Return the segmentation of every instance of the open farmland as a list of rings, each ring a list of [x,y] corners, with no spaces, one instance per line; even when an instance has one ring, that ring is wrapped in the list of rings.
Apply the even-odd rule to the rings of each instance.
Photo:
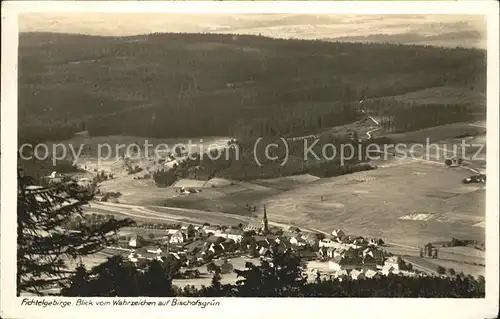
[[[463,168],[446,168],[444,162],[445,150],[438,148],[434,154],[429,153],[426,158],[425,149],[412,154],[418,158],[389,157],[384,160],[373,161],[379,168],[375,170],[322,179],[307,175],[303,175],[248,182],[226,182],[212,188],[205,188],[201,193],[179,196],[172,188],[158,189],[142,189],[145,198],[136,197],[137,201],[128,201],[134,197],[124,197],[127,203],[139,205],[154,205],[143,209],[130,208],[129,216],[159,220],[187,221],[201,224],[206,221],[215,224],[236,225],[262,215],[262,206],[267,205],[270,220],[288,225],[295,225],[330,232],[333,228],[340,227],[353,234],[381,237],[390,242],[413,246],[420,246],[430,241],[449,240],[453,237],[484,241],[484,228],[485,192],[484,185],[473,184],[467,185],[461,184],[462,180],[473,173]],[[485,139],[482,134],[467,139],[477,142]],[[459,141],[451,140],[439,144],[452,146]],[[246,205],[256,205],[257,211],[250,212]],[[477,161],[471,161],[467,166],[480,167]],[[98,208],[106,208],[109,204],[99,204]],[[151,201],[152,193],[158,200]],[[121,210],[113,205],[115,212]],[[472,128],[482,128],[464,124]]]
[[[291,190],[269,198],[264,201],[268,208],[268,215],[272,219],[327,231],[339,226],[349,233],[370,236],[378,236],[393,242],[416,246],[435,240],[448,240],[452,237],[484,240],[484,229],[472,226],[484,219],[485,199],[485,189],[480,186],[461,185],[460,181],[471,174],[467,171],[458,169],[450,169],[424,163],[415,162],[368,172],[361,172],[338,177],[322,179],[298,189]],[[433,216],[428,220],[399,219],[414,212],[423,212]],[[328,200],[321,201],[321,196],[327,196]]]

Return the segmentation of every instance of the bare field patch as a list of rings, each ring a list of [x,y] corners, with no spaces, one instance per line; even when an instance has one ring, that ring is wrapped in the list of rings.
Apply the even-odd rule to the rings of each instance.
[[[456,273],[458,273],[462,272],[465,274],[469,274],[474,276],[475,277],[482,275],[480,276],[485,276],[485,267],[483,266],[460,262],[456,261],[448,260],[437,259],[433,259],[432,262],[447,269],[454,269]]]
[[[484,221],[477,223],[472,226],[476,227],[479,227],[484,229],[486,228],[485,221]]]
[[[252,183],[261,185],[266,187],[270,187],[281,190],[288,190],[293,188],[300,187],[305,184],[307,184],[318,180],[321,178],[308,174],[304,174],[302,175],[298,175],[268,179],[259,179],[252,182]]]
[[[229,186],[235,183],[233,181],[222,178],[215,177],[206,182],[205,187],[215,187],[213,188]]]
[[[424,213],[411,213],[411,214],[399,217],[398,219],[403,220],[424,221],[426,221],[435,218],[435,216],[434,214]]]

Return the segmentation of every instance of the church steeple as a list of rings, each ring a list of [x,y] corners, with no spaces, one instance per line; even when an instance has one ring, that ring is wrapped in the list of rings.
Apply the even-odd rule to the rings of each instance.
[[[261,229],[264,235],[268,233],[268,225],[267,212],[265,204],[264,206],[264,214],[262,220],[262,225]]]

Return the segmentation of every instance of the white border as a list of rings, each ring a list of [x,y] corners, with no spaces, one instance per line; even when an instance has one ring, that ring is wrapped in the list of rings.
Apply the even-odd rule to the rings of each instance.
[[[145,316],[149,318],[181,316],[211,318],[254,318],[267,317],[306,318],[311,315],[321,315],[352,318],[365,316],[385,318],[394,315],[409,318],[483,318],[494,317],[498,312],[498,246],[499,242],[498,165],[499,155],[498,151],[499,59],[499,11],[496,1],[422,2],[374,2],[283,2],[128,2],[72,2],[52,1],[26,2],[2,2],[2,53],[1,74],[2,78],[1,111],[1,213],[1,252],[0,260],[1,292],[0,316],[4,318],[78,318],[117,316],[123,318],[136,318]],[[488,84],[487,88],[488,120],[487,188],[486,241],[487,250],[486,267],[487,294],[485,299],[472,300],[460,299],[378,299],[374,298],[360,299],[349,298],[341,299],[318,299],[310,298],[273,300],[269,298],[220,298],[221,307],[200,309],[195,307],[183,308],[150,308],[132,307],[86,307],[56,308],[20,307],[15,295],[16,247],[16,195],[17,101],[17,15],[22,12],[68,12],[189,13],[236,13],[369,14],[473,14],[488,16]]]

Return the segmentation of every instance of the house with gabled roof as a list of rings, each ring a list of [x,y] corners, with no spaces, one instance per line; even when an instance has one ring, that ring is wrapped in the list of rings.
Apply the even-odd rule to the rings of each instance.
[[[241,242],[243,235],[241,230],[237,230],[228,228],[224,231],[217,231],[212,235],[219,237],[221,237],[227,239],[231,239],[235,241],[236,242]]]
[[[213,244],[217,245],[225,241],[225,238],[214,235],[211,235],[205,239],[206,244]]]
[[[384,265],[384,267],[382,269],[382,274],[386,276],[388,276],[392,274],[399,274],[399,270],[394,268],[393,266],[389,265]]]
[[[315,247],[319,246],[320,239],[315,235],[317,234],[310,233],[306,233],[301,235],[302,238],[308,246]]]
[[[333,277],[339,279],[339,281],[341,281],[346,278],[348,277],[348,272],[346,270],[342,269],[338,270],[336,270],[333,275]]]
[[[145,244],[145,240],[142,236],[138,235],[134,235],[130,240],[128,244],[130,247],[137,248],[141,247]]]
[[[336,239],[332,239],[326,238],[319,241],[319,247],[330,247],[339,248],[344,244],[339,243]]]
[[[258,235],[256,236],[254,236],[254,240],[257,246],[257,249],[260,249],[260,247],[270,248],[270,241],[267,237]]]
[[[294,226],[290,226],[287,230],[287,232],[292,233],[296,233],[296,234],[301,232],[301,231],[298,227]]]
[[[208,234],[209,233],[215,234],[217,232],[221,230],[220,227],[216,226],[203,226],[203,230]]]
[[[187,235],[186,237],[185,233],[180,230],[175,230],[177,231],[173,231],[168,235],[170,236],[169,243],[176,244],[181,244],[185,242]]]
[[[404,261],[398,256],[391,256],[386,259],[384,263],[384,267],[391,267],[394,269],[399,270],[402,268]]]
[[[306,242],[300,234],[298,234],[295,236],[290,238],[290,243],[295,246],[305,246],[307,244]]]
[[[365,276],[365,278],[375,278],[380,277],[380,273],[372,269],[367,269],[369,270],[366,270],[364,274]]]
[[[346,236],[345,235],[344,231],[340,229],[334,229],[331,234],[332,234],[332,237],[342,239],[342,238]]]
[[[335,271],[355,268],[355,265],[350,261],[346,258],[342,256],[336,256],[330,260],[329,263],[329,268]]]
[[[269,256],[271,252],[270,248],[266,247],[262,247],[264,246],[260,247],[260,248],[258,252],[259,255],[263,257]]]
[[[318,250],[319,255],[322,259],[323,258],[327,257],[327,253],[328,249],[325,247],[320,247]]]
[[[363,259],[369,260],[374,262],[376,264],[383,264],[384,262],[384,256],[383,251],[375,247],[368,247],[363,250],[362,255]]]
[[[139,253],[133,252],[128,255],[128,260],[135,263],[136,262],[142,257],[138,254]]]
[[[326,256],[330,258],[333,258],[337,256],[341,256],[341,254],[337,254],[337,255],[335,254],[336,248],[330,247],[329,248],[323,247],[326,251]]]
[[[255,220],[250,222],[242,228],[246,232],[251,231],[255,231],[256,233],[260,233],[261,229],[262,229],[262,225],[260,221]]]
[[[148,253],[156,254],[160,254],[164,251],[159,247],[147,247],[146,250]]]
[[[225,239],[223,242],[219,243],[219,245],[222,249],[226,253],[234,250],[235,245],[235,241],[231,239]]]
[[[356,269],[352,269],[349,274],[352,279],[354,280],[363,279],[365,278],[364,273],[361,271]]]
[[[194,241],[185,246],[186,252],[190,254],[195,254],[200,251],[201,251],[205,243],[205,241],[201,240],[196,240],[198,241]]]

